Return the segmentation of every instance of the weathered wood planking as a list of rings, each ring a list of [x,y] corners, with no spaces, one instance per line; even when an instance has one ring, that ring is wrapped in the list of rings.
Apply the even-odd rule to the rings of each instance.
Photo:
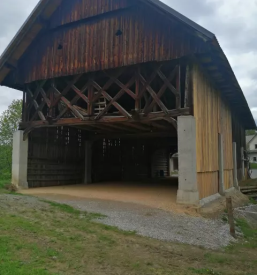
[[[218,187],[218,173],[217,171],[215,172],[211,172],[197,173],[197,177],[198,183],[199,193],[200,199],[202,199],[218,193],[219,192]]]
[[[135,1],[127,0],[88,0],[64,0],[63,2],[56,11],[54,15],[51,19],[51,23],[50,24],[52,28],[55,27],[91,17],[102,14],[120,9],[125,8],[131,5]]]
[[[220,91],[215,88],[213,84],[208,78],[208,76],[204,73],[199,65],[194,64],[193,69],[193,86],[194,108],[194,115],[196,119],[196,139],[197,161],[198,182],[201,196],[206,197],[214,194],[218,192],[218,172],[219,168],[218,161],[218,135],[220,132],[223,136],[224,158],[224,183],[226,189],[230,188],[233,181],[231,179],[233,167],[232,134],[232,117],[230,109],[227,103],[222,99]]]
[[[224,170],[224,182],[225,190],[229,189],[233,187],[233,170]]]
[[[125,13],[116,13],[109,17],[102,16],[100,20],[83,22],[78,24],[74,24],[67,28],[63,27],[50,31],[41,34],[35,42],[31,45],[20,64],[21,71],[24,72],[23,79],[27,83],[37,80],[77,74],[80,73],[103,70],[131,65],[145,62],[170,60],[194,53],[200,53],[206,50],[206,44],[183,30],[177,23],[165,19],[150,9],[146,11],[147,8],[134,7],[134,10],[129,10]],[[119,29],[123,34],[117,36],[116,33]]]
[[[29,187],[39,187],[81,183],[83,182],[84,172],[84,161],[85,157],[83,132],[79,129],[64,127],[58,127],[56,128],[47,128],[37,129],[30,133],[29,138],[28,169],[28,179]]]

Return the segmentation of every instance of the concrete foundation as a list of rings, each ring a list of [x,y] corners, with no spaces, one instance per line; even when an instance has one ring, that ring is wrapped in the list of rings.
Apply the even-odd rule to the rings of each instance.
[[[185,204],[190,205],[199,205],[199,194],[197,180],[196,157],[196,127],[195,118],[192,116],[182,116],[178,118],[178,144],[179,166],[179,189],[177,195],[177,203]]]
[[[12,184],[13,184],[21,188],[28,188],[27,176],[28,162],[28,139],[24,141],[23,138],[23,131],[18,131],[14,133],[13,138],[13,143],[12,164]]]
[[[85,144],[85,173],[84,182],[85,184],[89,184],[92,183],[92,141],[86,141]]]

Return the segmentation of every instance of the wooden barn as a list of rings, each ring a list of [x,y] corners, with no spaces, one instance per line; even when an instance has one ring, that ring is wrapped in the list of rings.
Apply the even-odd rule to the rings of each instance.
[[[0,84],[21,91],[23,95],[23,113],[19,131],[14,134],[13,167],[13,183],[24,188],[80,184],[95,184],[99,182],[153,182],[172,177],[174,168],[172,156],[176,155],[178,172],[177,203],[197,204],[206,198],[213,198],[238,185],[245,172],[242,152],[245,147],[245,130],[256,128],[255,123],[243,93],[227,59],[214,34],[203,28],[164,4],[156,0],[41,0],[2,55],[0,61]]]

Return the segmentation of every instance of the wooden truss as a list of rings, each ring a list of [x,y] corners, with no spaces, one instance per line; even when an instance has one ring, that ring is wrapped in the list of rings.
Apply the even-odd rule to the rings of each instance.
[[[189,70],[187,66],[185,72],[184,85],[185,91],[181,93],[181,65],[167,62],[165,63],[145,64],[112,70],[91,74],[82,74],[71,77],[38,81],[27,85],[24,92],[23,119],[21,126],[27,133],[35,128],[49,126],[73,126],[83,128],[90,131],[96,132],[123,132],[132,133],[141,132],[166,131],[172,128],[176,128],[176,118],[181,115],[186,115],[190,114],[189,93]]]

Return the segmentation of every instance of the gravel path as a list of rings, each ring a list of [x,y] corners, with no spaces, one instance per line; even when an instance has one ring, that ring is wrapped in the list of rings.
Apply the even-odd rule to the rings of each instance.
[[[45,199],[53,200],[57,202],[68,204],[78,209],[90,212],[99,213],[106,215],[106,217],[97,221],[105,224],[118,227],[120,229],[128,231],[135,231],[140,235],[167,241],[172,241],[200,246],[212,249],[217,249],[221,247],[229,245],[229,243],[234,241],[229,232],[229,226],[220,220],[212,220],[199,217],[194,217],[181,214],[175,214],[161,210],[155,209],[140,205],[130,203],[126,203],[98,200],[77,200],[73,198],[69,199],[65,198],[59,198],[55,196],[46,197],[44,196]]]

